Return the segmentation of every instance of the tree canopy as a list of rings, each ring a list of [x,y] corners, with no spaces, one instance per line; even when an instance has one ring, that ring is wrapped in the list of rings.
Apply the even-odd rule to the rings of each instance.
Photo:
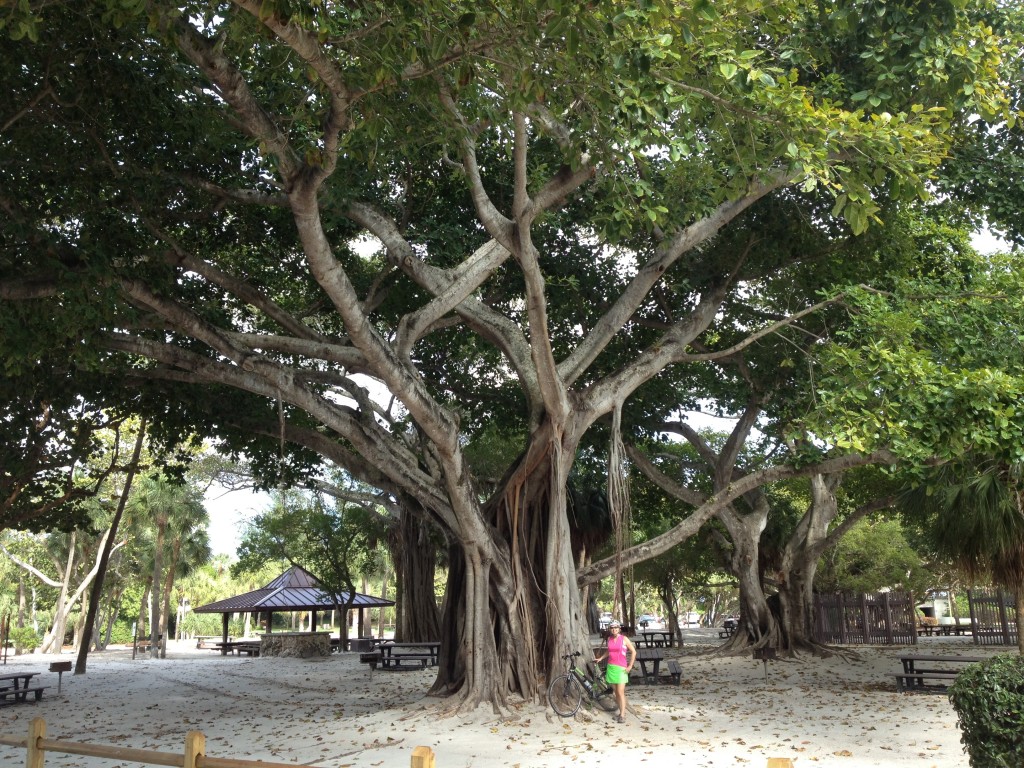
[[[1005,83],[1003,9],[998,2],[693,2],[407,2],[307,3],[288,0],[128,4],[99,0],[79,4],[5,5],[2,64],[0,203],[8,219],[0,234],[0,321],[20,332],[3,338],[5,364],[27,366],[58,349],[76,366],[130,392],[158,430],[191,429],[228,440],[268,470],[280,435],[297,463],[322,456],[372,486],[411,500],[443,528],[461,557],[453,562],[438,690],[458,691],[465,706],[533,694],[566,646],[584,642],[567,513],[567,478],[589,431],[646,391],[655,408],[661,381],[736,356],[817,307],[816,284],[794,284],[789,267],[807,258],[830,258],[763,237],[782,216],[799,216],[826,241],[865,232],[889,204],[916,200],[972,113],[992,122],[1013,117]],[[523,448],[483,502],[466,449],[476,432],[494,422],[519,438]]]

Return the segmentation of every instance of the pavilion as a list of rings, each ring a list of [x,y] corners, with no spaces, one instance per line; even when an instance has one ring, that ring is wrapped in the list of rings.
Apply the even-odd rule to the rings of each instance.
[[[230,614],[247,612],[266,615],[267,633],[271,632],[271,615],[278,612],[311,611],[311,630],[316,632],[318,612],[335,611],[336,604],[344,606],[348,601],[348,593],[338,593],[336,602],[324,592],[318,580],[309,572],[298,566],[292,566],[263,588],[194,608],[195,613],[222,613],[222,641],[227,643]],[[357,609],[394,606],[394,601],[355,592],[350,609]]]

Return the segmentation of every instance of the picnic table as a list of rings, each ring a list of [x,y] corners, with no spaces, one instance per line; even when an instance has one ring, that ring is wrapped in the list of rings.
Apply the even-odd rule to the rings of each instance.
[[[218,635],[197,635],[195,638],[197,642],[196,647],[198,649],[217,649],[217,644],[222,641],[222,636]],[[231,642],[235,639],[231,636],[228,636],[227,641]]]
[[[636,648],[637,653],[636,660],[640,667],[641,672],[640,679],[646,684],[657,684],[663,680],[659,676],[661,661],[665,660],[661,648]],[[681,680],[681,668],[676,660],[672,659],[667,661],[668,672],[663,681],[678,684]],[[595,659],[605,652],[606,646],[592,646]],[[649,662],[651,667],[646,667]]]
[[[226,655],[230,653],[237,655],[259,656],[260,650],[260,640],[251,640],[221,641],[214,644],[214,648],[220,651],[222,655]]]
[[[421,668],[437,665],[440,643],[435,641],[411,642],[398,642],[388,641],[379,645],[377,651],[380,655],[379,662],[382,668],[396,670],[400,669]]]
[[[640,664],[643,681],[647,684],[653,684],[657,682],[660,669],[660,665],[663,658],[663,651],[659,648],[645,648],[637,648],[636,662]],[[649,662],[652,666],[649,670],[648,666]]]
[[[39,672],[15,672],[0,674],[0,704],[21,703],[27,702],[29,692],[34,694],[34,701],[39,701],[46,686],[32,685],[32,678],[37,676]]]
[[[638,635],[639,643],[635,642],[635,645],[643,644],[643,646],[650,648],[656,648],[671,647],[673,642],[673,633],[668,630],[643,630]]]
[[[986,657],[921,655],[913,654],[900,657],[904,672],[895,675],[899,691],[933,691],[940,692],[945,691],[961,670],[955,666],[984,661]]]

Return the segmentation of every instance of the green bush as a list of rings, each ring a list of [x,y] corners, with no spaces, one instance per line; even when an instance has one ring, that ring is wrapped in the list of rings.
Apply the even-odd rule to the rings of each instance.
[[[130,645],[132,642],[132,632],[131,623],[122,621],[116,621],[111,629],[110,644],[125,644]]]
[[[958,675],[950,690],[949,698],[958,715],[964,749],[968,754],[971,768],[1018,768],[1024,765],[1024,657],[1017,655],[1002,655],[967,667]]]
[[[32,651],[39,646],[41,639],[37,632],[30,627],[14,627],[10,629],[9,639],[16,649],[20,651]]]
[[[184,635],[191,637],[202,636],[220,636],[222,632],[222,618],[220,614],[205,614],[187,613],[183,620],[181,628]]]

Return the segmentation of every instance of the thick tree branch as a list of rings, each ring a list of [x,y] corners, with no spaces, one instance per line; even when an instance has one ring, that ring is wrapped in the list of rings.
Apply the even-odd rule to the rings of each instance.
[[[705,522],[742,496],[764,485],[794,477],[803,477],[817,473],[830,473],[872,464],[893,464],[897,459],[891,452],[884,450],[864,455],[848,455],[833,457],[814,464],[798,467],[783,465],[761,469],[735,481],[712,496],[674,528],[661,535],[626,550],[618,557],[610,557],[577,571],[577,581],[580,587],[592,584],[615,572],[616,567],[625,568],[655,557],[693,536]]]
[[[613,305],[590,331],[582,342],[558,367],[565,385],[570,385],[581,376],[647,298],[652,288],[681,257],[697,245],[707,240],[764,196],[792,181],[794,177],[790,171],[777,171],[766,180],[753,185],[748,193],[740,199],[723,203],[710,215],[684,229],[674,237],[660,245],[653,256],[637,273]]]
[[[231,63],[214,42],[203,37],[185,17],[177,16],[173,23],[173,32],[179,48],[187,58],[203,72],[222,98],[231,106],[239,121],[239,125],[248,135],[264,144],[268,152],[276,158],[282,177],[290,182],[301,166],[299,159],[293,154],[286,134],[258,102],[241,73]]]

